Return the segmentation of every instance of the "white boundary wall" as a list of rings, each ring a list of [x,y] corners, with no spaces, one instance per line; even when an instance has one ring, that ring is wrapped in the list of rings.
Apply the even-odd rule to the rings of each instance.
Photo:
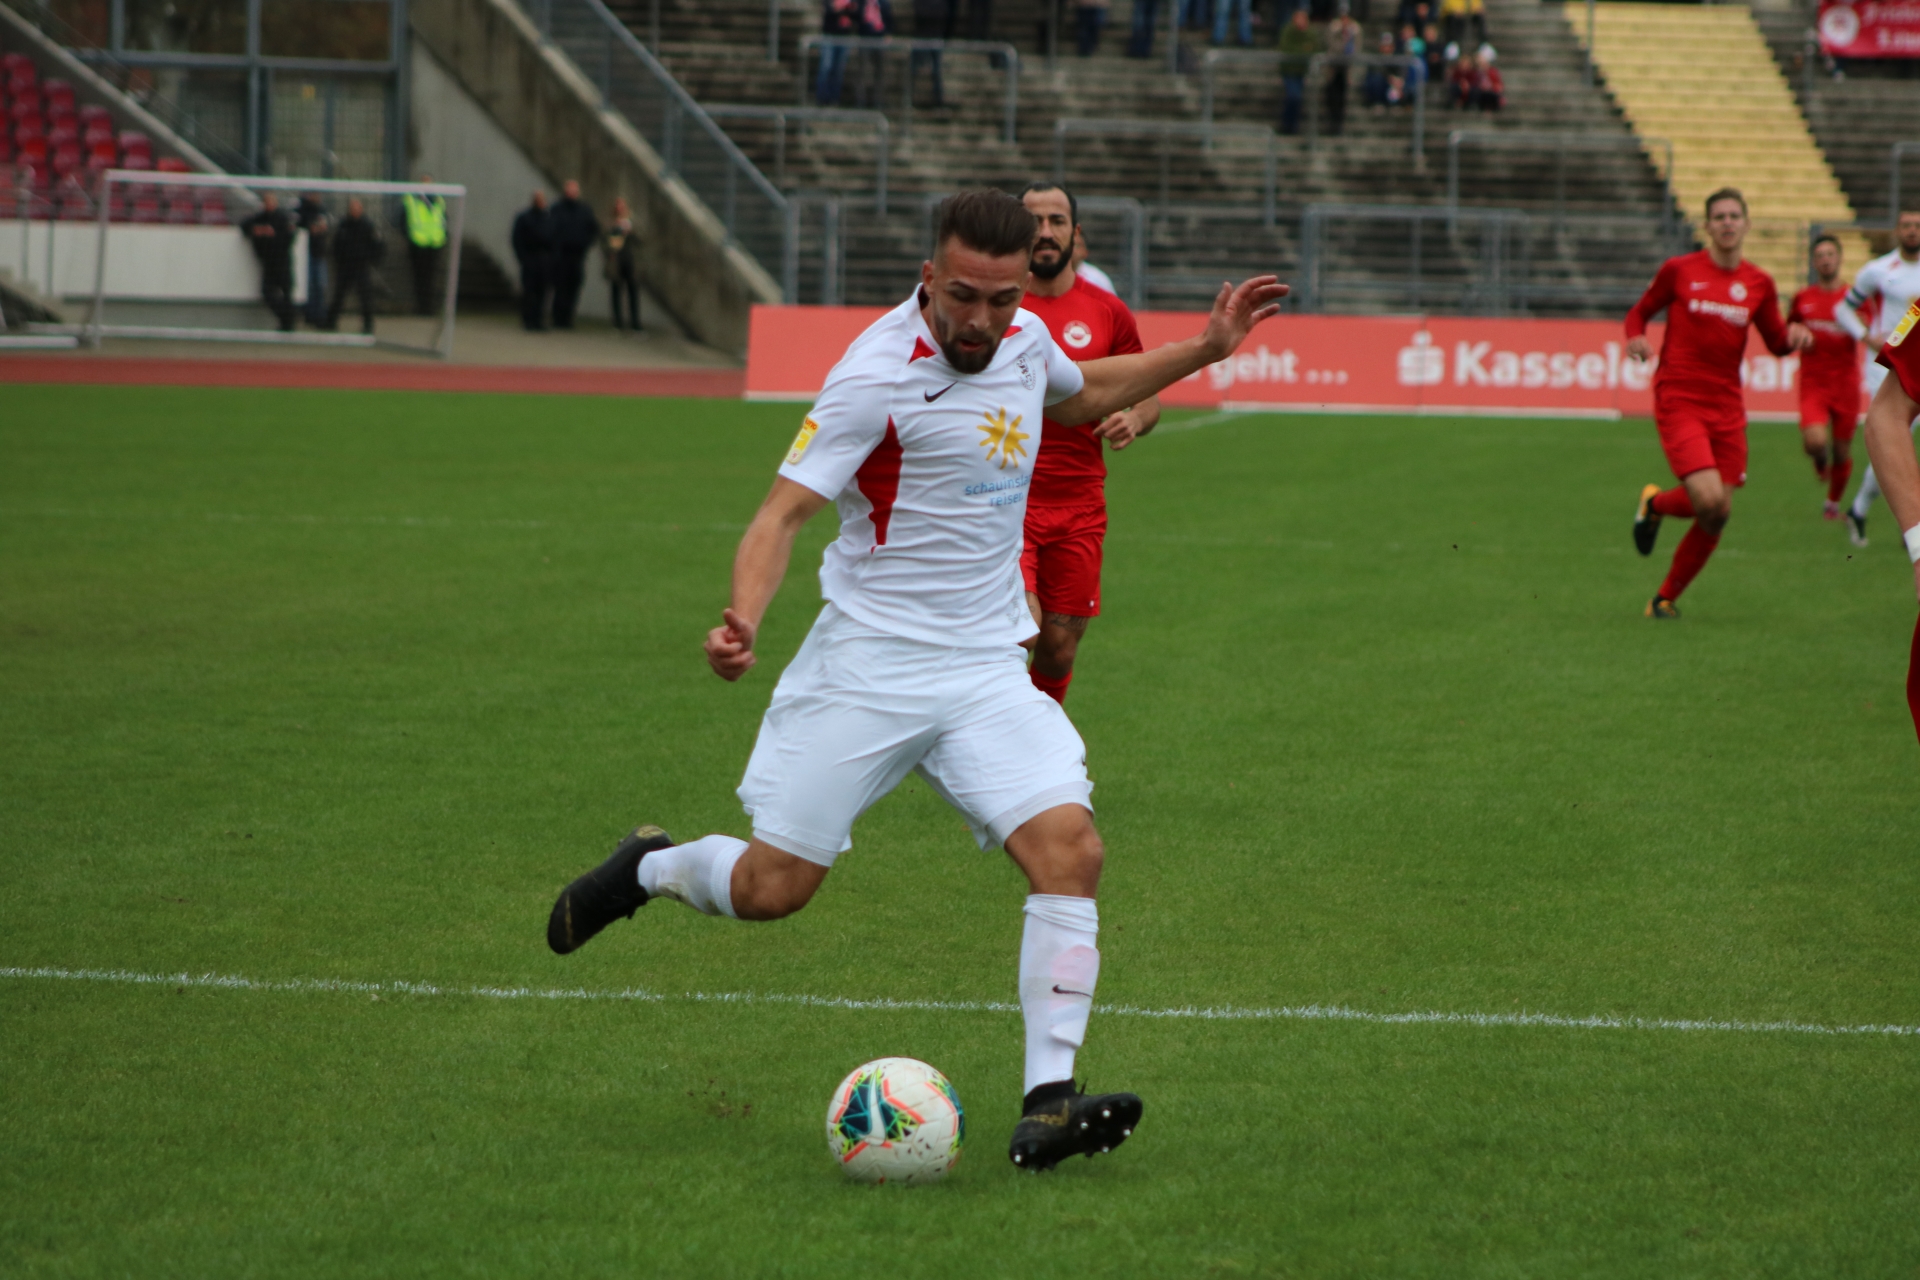
[[[260,267],[237,227],[123,223],[112,223],[105,289],[108,300],[242,303],[260,300]],[[0,219],[0,267],[20,276],[25,235],[25,282],[47,293],[49,243],[52,248],[52,295],[59,298],[91,300],[94,292],[98,242],[97,221],[27,222]],[[306,233],[301,231],[293,247],[295,303],[306,302]]]

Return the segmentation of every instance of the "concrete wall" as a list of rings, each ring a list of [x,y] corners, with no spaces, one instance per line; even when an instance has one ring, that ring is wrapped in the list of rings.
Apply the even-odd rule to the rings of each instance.
[[[236,227],[114,223],[109,232],[104,291],[109,299],[190,302],[255,303],[260,295],[260,270],[257,260]],[[0,220],[0,265],[52,297],[90,301],[95,290],[98,244],[98,222],[61,222]],[[295,301],[304,302],[306,295],[304,269],[295,269]],[[293,250],[294,263],[306,262],[306,236],[299,232]]]
[[[529,20],[508,0],[412,0],[411,31],[448,79],[484,112],[527,169],[507,167],[513,176],[578,177],[586,199],[602,212],[620,195],[631,204],[640,245],[641,270],[648,286],[690,336],[712,347],[744,356],[751,304],[780,302],[778,284],[744,253],[726,244],[723,229],[715,216],[679,181],[667,179],[658,154],[615,113],[602,109],[597,89],[557,50],[543,46]],[[468,123],[444,92],[428,111],[417,145],[452,128],[469,133]],[[493,152],[483,130],[477,137],[433,142],[453,154]],[[476,186],[480,175],[431,169],[437,177]],[[469,211],[470,227],[495,215],[480,212],[478,202]],[[512,207],[517,211],[535,183],[523,182]],[[431,119],[432,110],[441,112],[441,125]],[[605,294],[589,285],[587,295]]]

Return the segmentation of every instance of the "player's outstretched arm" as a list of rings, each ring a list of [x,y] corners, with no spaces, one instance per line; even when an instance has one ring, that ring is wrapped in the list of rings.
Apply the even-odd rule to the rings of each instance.
[[[1049,409],[1048,416],[1065,425],[1085,423],[1138,404],[1185,377],[1232,354],[1258,323],[1275,315],[1288,289],[1274,275],[1251,278],[1236,287],[1223,283],[1203,334],[1150,351],[1095,360],[1079,365],[1086,381],[1081,391]]]
[[[1920,411],[1920,405],[1907,391],[1897,376],[1888,376],[1882,383],[1869,408],[1864,427],[1865,442],[1875,474],[1902,533],[1920,526],[1920,464],[1916,459],[1909,425]],[[1916,597],[1920,597],[1920,563],[1914,564]]]
[[[704,648],[714,672],[729,681],[736,681],[756,664],[754,648],[758,627],[787,570],[794,541],[799,531],[829,500],[786,477],[779,477],[741,540],[733,568],[731,606],[723,611],[723,624],[709,631]]]

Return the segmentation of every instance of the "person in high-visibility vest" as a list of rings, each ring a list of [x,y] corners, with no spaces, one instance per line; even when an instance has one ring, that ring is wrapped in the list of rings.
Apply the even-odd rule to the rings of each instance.
[[[402,196],[405,229],[409,247],[417,314],[430,317],[436,310],[435,283],[439,262],[448,238],[446,205],[444,199],[437,195],[423,197],[410,193]],[[422,174],[421,182],[432,183],[432,174]]]

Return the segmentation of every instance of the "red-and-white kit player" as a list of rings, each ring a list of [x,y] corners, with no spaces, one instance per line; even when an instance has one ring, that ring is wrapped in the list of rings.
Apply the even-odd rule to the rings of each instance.
[[[1070,426],[1044,418],[1043,437],[1028,494],[1022,569],[1028,601],[1040,630],[1035,642],[1029,677],[1037,688],[1064,704],[1081,638],[1100,609],[1100,582],[1107,520],[1103,444],[1117,452],[1151,431],[1161,416],[1157,396],[1096,422]],[[1034,183],[1022,193],[1022,201],[1039,223],[1024,307],[1041,319],[1068,358],[1081,361],[1140,352],[1142,345],[1133,316],[1117,296],[1080,278],[1074,261],[1078,227],[1076,202],[1069,191],[1050,183]]]
[[[1816,282],[1798,291],[1788,309],[1788,320],[1804,325],[1812,335],[1813,345],[1802,355],[1799,372],[1800,425],[1804,447],[1827,491],[1823,514],[1830,521],[1841,517],[1840,503],[1852,471],[1850,450],[1862,410],[1859,344],[1835,314],[1847,296],[1848,286],[1841,276],[1842,248],[1836,236],[1823,235],[1814,243],[1811,256]]]
[[[1783,320],[1773,278],[1740,255],[1750,218],[1741,192],[1725,187],[1708,196],[1705,208],[1709,248],[1667,260],[1625,321],[1628,354],[1644,362],[1651,354],[1646,325],[1664,309],[1668,323],[1654,381],[1656,423],[1664,453],[1680,484],[1664,491],[1650,483],[1643,488],[1632,531],[1637,551],[1650,555],[1663,516],[1690,517],[1695,522],[1676,550],[1668,575],[1644,611],[1651,618],[1678,618],[1675,602],[1710,557],[1730,516],[1731,492],[1745,483],[1748,453],[1746,409],[1739,375],[1750,326],[1757,327],[1769,350],[1780,356],[1812,345],[1806,326]]]
[[[1872,465],[1904,537],[1905,545],[1914,566],[1915,597],[1920,598],[1920,465],[1916,460],[1909,427],[1920,414],[1920,298],[1912,302],[1881,345],[1876,363],[1890,372],[1878,387],[1866,417],[1865,439]],[[1906,690],[1911,713],[1920,734],[1920,624],[1916,624]]]

